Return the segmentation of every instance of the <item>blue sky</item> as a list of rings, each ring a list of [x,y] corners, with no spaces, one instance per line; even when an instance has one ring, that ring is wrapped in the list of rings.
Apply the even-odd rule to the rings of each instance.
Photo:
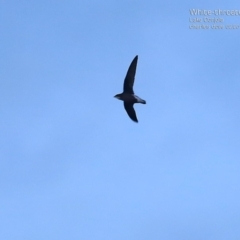
[[[189,9],[195,8],[208,9],[240,9],[238,1],[220,1],[215,3],[192,1],[173,2],[153,1],[45,1],[1,1],[0,5],[1,32],[0,57],[0,133],[0,238],[6,240],[78,239],[85,240],[152,239],[185,240],[240,239],[240,114],[239,110],[240,94],[239,42],[240,30],[189,30]],[[132,122],[127,115],[121,102],[112,97],[121,92],[124,78],[129,65],[137,53],[139,56],[134,90],[139,96],[147,101],[146,105],[135,105],[139,123]],[[240,16],[223,16],[224,24],[240,24]]]

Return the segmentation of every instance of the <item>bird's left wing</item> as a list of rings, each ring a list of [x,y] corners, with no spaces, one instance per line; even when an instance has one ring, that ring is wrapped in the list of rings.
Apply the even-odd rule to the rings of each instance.
[[[138,58],[138,56],[136,56],[131,63],[128,69],[124,82],[123,91],[129,93],[133,94],[134,93],[133,88],[134,81],[135,77],[136,70]]]

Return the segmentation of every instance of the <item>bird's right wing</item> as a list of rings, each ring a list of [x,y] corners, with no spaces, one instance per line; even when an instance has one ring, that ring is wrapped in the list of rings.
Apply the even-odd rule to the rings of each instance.
[[[138,56],[136,56],[131,63],[128,69],[124,82],[123,91],[129,93],[134,94],[133,87],[135,76],[137,64],[138,58]]]
[[[125,103],[124,101],[124,107],[126,111],[129,116],[133,121],[138,122],[138,121],[135,110],[134,111],[133,104],[131,103]]]

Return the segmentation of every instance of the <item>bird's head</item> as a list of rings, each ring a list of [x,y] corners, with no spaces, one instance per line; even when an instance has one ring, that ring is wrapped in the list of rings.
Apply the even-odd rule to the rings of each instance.
[[[117,94],[113,97],[119,99],[120,99],[120,94]]]

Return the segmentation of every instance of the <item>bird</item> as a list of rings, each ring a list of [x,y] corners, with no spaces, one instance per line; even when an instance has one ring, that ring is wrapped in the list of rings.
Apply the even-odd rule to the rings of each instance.
[[[132,61],[128,69],[126,76],[124,80],[123,88],[123,92],[120,94],[116,94],[114,97],[124,102],[124,107],[128,115],[131,119],[132,120],[137,123],[138,121],[133,105],[136,103],[146,104],[146,101],[134,94],[133,88],[135,77],[136,70],[138,58],[138,55],[136,55],[134,59]]]

